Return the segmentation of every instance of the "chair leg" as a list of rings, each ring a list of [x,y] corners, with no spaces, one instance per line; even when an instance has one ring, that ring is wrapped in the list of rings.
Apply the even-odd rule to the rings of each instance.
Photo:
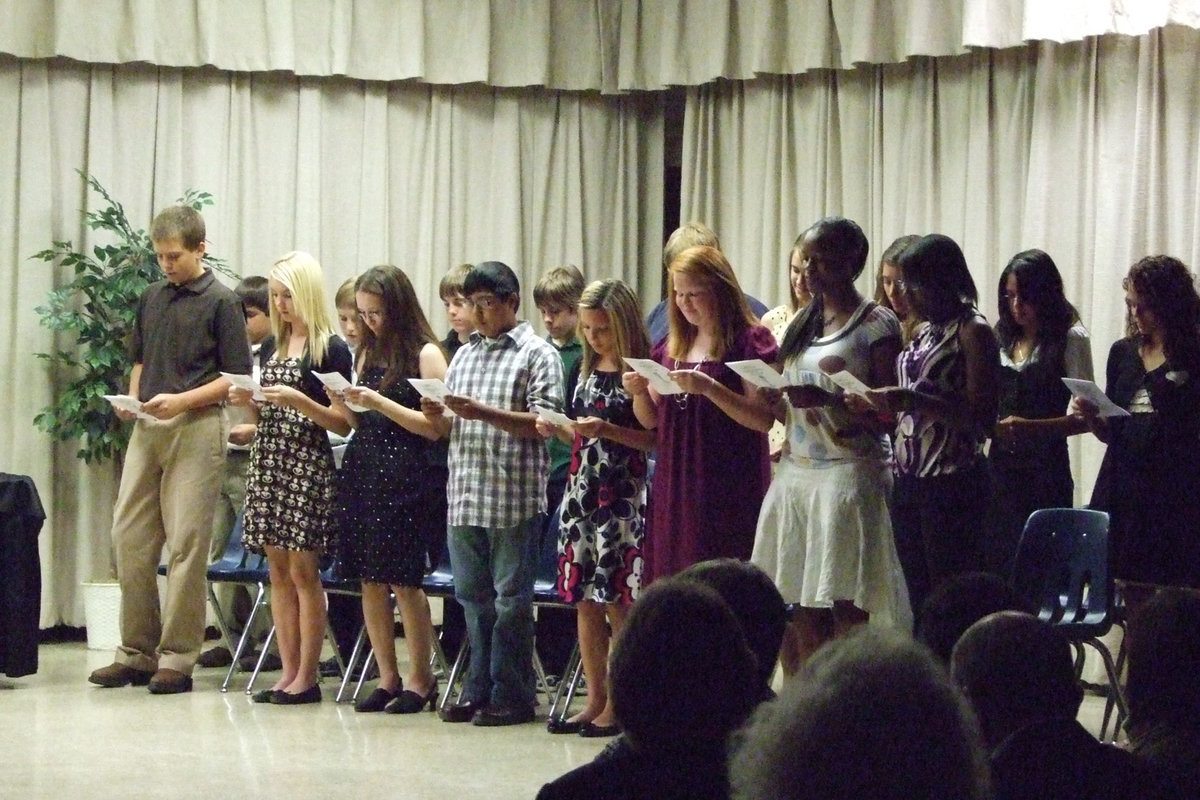
[[[248,695],[252,693],[254,684],[260,672],[266,656],[273,641],[276,629],[273,623],[264,642],[264,643],[244,693]]]
[[[1119,674],[1115,665],[1110,651],[1099,639],[1091,638],[1085,642],[1094,648],[1100,655],[1104,664],[1109,683],[1109,697],[1114,700],[1117,708],[1117,718],[1111,739],[1105,739],[1107,732],[1107,713],[1101,732],[1101,741],[1115,742],[1120,729],[1121,721],[1128,717],[1128,709],[1120,682]]]
[[[535,647],[533,654],[533,668],[535,672],[538,690],[544,694],[548,703],[553,704],[554,692],[549,686],[543,665]]]
[[[213,609],[217,625],[222,637],[223,644],[232,652],[234,647],[232,635],[225,620],[225,616],[216,595],[214,587],[214,582],[209,581],[206,585],[208,600]]]
[[[235,672],[240,669],[239,661],[246,649],[255,620],[261,607],[265,605],[267,592],[265,584],[258,583],[256,597],[249,616],[234,651],[232,660],[220,689],[221,692],[227,692],[230,683]]]
[[[567,718],[570,705],[577,691],[582,673],[582,662],[579,644],[577,640],[567,661],[564,671],[563,679],[558,682],[550,708],[549,719],[561,721]]]
[[[464,690],[462,685],[463,673],[466,668],[469,655],[470,642],[468,638],[464,637],[449,673],[445,690],[441,695],[438,707],[439,711],[443,710],[449,706],[460,701]]]
[[[351,653],[349,663],[342,664],[339,655],[338,659],[342,669],[342,676],[335,702],[342,702],[350,682],[353,671],[358,662],[364,648],[367,636],[365,624],[360,630]],[[354,695],[357,696],[357,688]]]

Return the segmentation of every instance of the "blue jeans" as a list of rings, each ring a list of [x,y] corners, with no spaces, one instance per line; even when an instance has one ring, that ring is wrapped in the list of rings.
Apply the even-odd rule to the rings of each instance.
[[[540,514],[513,527],[495,528],[449,525],[448,540],[456,597],[464,609],[470,646],[470,656],[463,701],[499,704],[511,707],[534,705],[536,696],[535,679],[532,668],[534,623],[533,616],[533,588],[543,522]]]

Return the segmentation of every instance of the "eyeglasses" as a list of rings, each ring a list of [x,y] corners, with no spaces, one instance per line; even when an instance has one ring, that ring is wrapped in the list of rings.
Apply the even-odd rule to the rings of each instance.
[[[359,318],[365,321],[372,322],[378,322],[384,318],[384,311],[380,310],[372,311],[365,311],[359,310],[358,313]]]
[[[475,307],[487,311],[501,304],[502,300],[494,295],[486,296],[475,296],[467,299],[468,303]]]

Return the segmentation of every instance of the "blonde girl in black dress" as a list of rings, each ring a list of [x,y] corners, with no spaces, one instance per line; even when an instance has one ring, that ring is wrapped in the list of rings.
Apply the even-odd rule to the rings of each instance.
[[[231,387],[230,402],[240,405],[251,404],[259,414],[257,433],[251,448],[244,522],[244,541],[250,549],[267,554],[271,582],[271,605],[282,666],[282,674],[272,689],[254,694],[254,701],[290,705],[319,702],[318,662],[326,625],[326,604],[317,561],[333,544],[334,461],[326,429],[344,434],[349,429],[343,417],[330,406],[323,387],[313,372],[337,372],[349,379],[352,362],[347,345],[335,335],[319,263],[309,253],[291,252],[275,263],[269,276],[270,316],[277,349],[262,368],[263,403],[254,403],[250,392]]]

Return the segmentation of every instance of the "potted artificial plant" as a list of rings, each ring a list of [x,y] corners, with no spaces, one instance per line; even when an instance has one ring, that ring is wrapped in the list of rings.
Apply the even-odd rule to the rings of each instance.
[[[107,465],[118,473],[132,427],[121,422],[103,395],[125,394],[132,365],[128,351],[140,295],[150,283],[162,278],[148,232],[131,224],[121,203],[117,202],[95,177],[79,171],[89,187],[106,201],[99,209],[83,213],[87,227],[110,234],[113,242],[92,247],[91,253],[76,249],[71,241],[57,241],[31,258],[71,269],[72,280],[49,293],[46,304],[36,308],[41,324],[55,331],[75,336],[67,348],[35,355],[49,363],[58,385],[53,402],[34,417],[35,425],[59,441],[78,441],[76,456],[88,464]],[[89,646],[116,646],[97,631],[97,643],[93,645],[93,622],[111,616],[113,625],[121,603],[111,551],[107,576],[84,584],[85,614],[89,631]],[[189,189],[178,202],[200,210],[213,203],[211,194]],[[203,259],[217,270],[234,277],[224,262],[206,254]]]

